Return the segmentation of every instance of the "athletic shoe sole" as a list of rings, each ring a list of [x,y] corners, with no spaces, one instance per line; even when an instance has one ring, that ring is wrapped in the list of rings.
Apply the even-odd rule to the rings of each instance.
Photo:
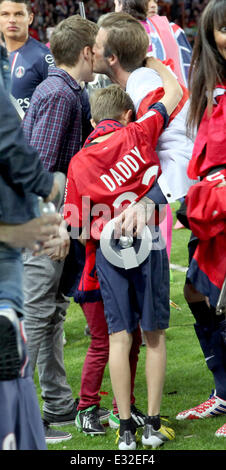
[[[53,438],[49,437],[46,437],[45,440],[47,444],[55,444],[70,440],[72,438],[72,434],[68,434],[67,436],[51,437]]]

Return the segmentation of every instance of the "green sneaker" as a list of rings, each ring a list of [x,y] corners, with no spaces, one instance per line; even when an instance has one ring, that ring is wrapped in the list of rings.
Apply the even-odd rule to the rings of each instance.
[[[105,430],[103,425],[100,423],[100,419],[98,415],[98,410],[96,406],[95,405],[83,410],[79,410],[76,416],[75,420],[75,424],[78,430],[83,433],[91,436],[99,434],[105,434]]]
[[[118,429],[120,424],[119,414],[118,413],[116,414],[113,413],[113,410],[111,410],[110,415],[108,419],[109,425],[112,429]]]
[[[136,425],[136,427],[143,427],[145,423],[145,416],[135,405],[131,405],[131,416]],[[120,423],[119,414],[114,414],[112,409],[109,418],[109,426],[114,429],[118,429]]]

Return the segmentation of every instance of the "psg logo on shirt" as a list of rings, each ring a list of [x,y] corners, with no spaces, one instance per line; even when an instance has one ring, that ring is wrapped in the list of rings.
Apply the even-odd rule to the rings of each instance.
[[[24,76],[25,72],[25,68],[22,66],[20,66],[16,68],[15,72],[15,76],[18,78],[22,78]]]

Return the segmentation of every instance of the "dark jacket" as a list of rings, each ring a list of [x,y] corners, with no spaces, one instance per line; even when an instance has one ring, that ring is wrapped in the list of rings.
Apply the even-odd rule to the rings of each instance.
[[[7,57],[3,48],[0,45],[0,147],[0,221],[14,224],[26,222],[37,215],[34,205],[31,203],[32,193],[46,198],[50,194],[53,182],[53,174],[48,173],[44,168],[36,150],[26,144],[23,133],[22,127],[17,114],[8,96],[9,86],[9,75],[7,67]]]

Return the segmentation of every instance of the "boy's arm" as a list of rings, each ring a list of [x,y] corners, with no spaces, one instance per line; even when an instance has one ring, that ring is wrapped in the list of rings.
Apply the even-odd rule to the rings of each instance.
[[[165,93],[161,99],[158,102],[164,105],[169,116],[173,112],[183,96],[183,92],[181,87],[178,81],[175,76],[161,61],[151,57],[146,59],[146,65],[151,68],[158,72],[162,80]]]

